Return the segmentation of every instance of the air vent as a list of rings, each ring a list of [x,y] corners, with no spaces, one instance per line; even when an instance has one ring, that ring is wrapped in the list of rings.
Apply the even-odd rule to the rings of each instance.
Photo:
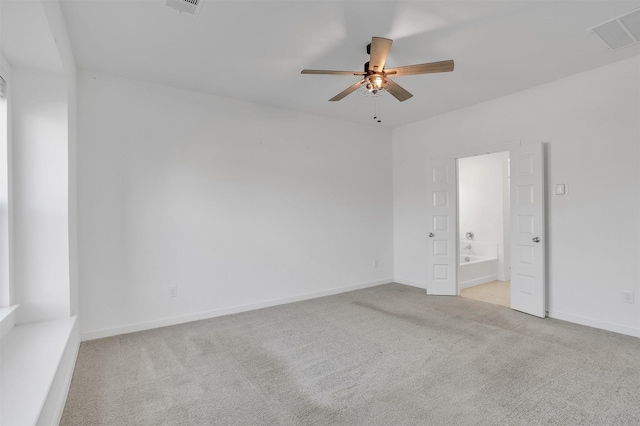
[[[595,27],[591,28],[591,32],[599,37],[606,44],[609,49],[616,50],[638,43],[640,40],[640,8],[626,14],[605,22]]]
[[[170,7],[177,10],[181,13],[186,13],[196,15],[198,15],[203,4],[204,0],[166,0],[166,6]]]

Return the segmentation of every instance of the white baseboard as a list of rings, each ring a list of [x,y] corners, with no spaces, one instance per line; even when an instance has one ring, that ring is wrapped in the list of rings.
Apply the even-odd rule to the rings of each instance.
[[[206,319],[275,306],[285,304],[327,296],[338,294],[380,285],[387,284],[393,282],[393,278],[387,278],[348,286],[335,288],[283,298],[269,300],[226,308],[151,321],[124,326],[98,330],[81,333],[81,340],[84,341],[141,331]]]
[[[427,290],[426,289],[426,284],[410,280],[408,280],[400,278],[396,278],[395,277],[394,282],[401,284],[407,285],[423,289]]]
[[[485,276],[463,282],[459,282],[458,287],[459,290],[462,289],[482,284],[497,280],[497,274],[493,274],[491,275]]]
[[[549,311],[548,316],[552,318],[582,325],[605,330],[640,338],[640,329],[617,324],[602,321],[574,315],[556,311]]]

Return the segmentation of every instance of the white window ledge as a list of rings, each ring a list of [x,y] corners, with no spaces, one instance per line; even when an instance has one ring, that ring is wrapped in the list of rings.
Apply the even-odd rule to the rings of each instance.
[[[17,309],[19,305],[13,305],[13,306],[2,308],[0,308],[0,340],[2,340],[11,330],[15,325],[15,314]]]
[[[60,394],[54,383],[69,343],[73,341],[76,317],[72,317],[33,324],[15,326],[0,342],[0,410],[1,416],[0,421],[1,425],[36,425],[41,420],[41,415],[49,411],[45,406],[52,397],[51,392]],[[63,404],[67,392],[63,389],[64,395],[53,395],[57,405]],[[62,412],[59,407],[53,410]]]

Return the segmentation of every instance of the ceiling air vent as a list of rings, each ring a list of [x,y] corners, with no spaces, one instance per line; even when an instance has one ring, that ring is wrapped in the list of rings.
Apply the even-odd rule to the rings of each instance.
[[[635,44],[640,41],[640,8],[626,14],[605,22],[595,27],[591,28],[591,32],[599,37],[607,45],[609,49],[615,50]]]
[[[204,0],[166,0],[166,6],[170,7],[177,10],[181,13],[186,13],[196,15],[198,15],[203,4]]]

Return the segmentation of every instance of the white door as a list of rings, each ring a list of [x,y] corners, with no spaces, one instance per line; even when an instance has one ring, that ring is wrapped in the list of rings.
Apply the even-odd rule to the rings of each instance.
[[[431,159],[427,161],[427,194],[428,198],[427,217],[427,294],[434,295],[457,295],[457,247],[456,243],[457,233],[457,195],[456,162],[452,157],[448,159]]]
[[[546,316],[545,253],[544,190],[544,171],[542,143],[536,143],[511,150],[510,154],[511,228],[511,308],[523,312],[544,318]]]

